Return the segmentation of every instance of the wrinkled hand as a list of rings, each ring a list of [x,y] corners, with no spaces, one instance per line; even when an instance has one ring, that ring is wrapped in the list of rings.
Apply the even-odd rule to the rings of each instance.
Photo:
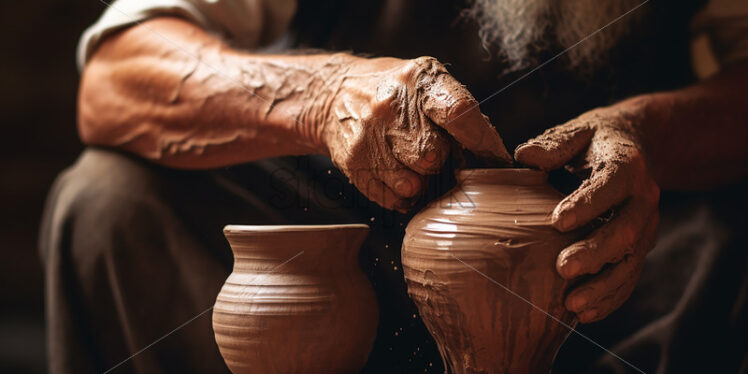
[[[634,289],[646,255],[653,246],[659,219],[658,207],[659,189],[649,173],[637,127],[637,117],[626,110],[615,106],[591,111],[567,123],[551,129],[517,148],[515,158],[521,163],[547,170],[555,169],[565,165],[574,173],[591,173],[578,189],[561,201],[552,213],[552,224],[560,231],[569,231],[584,225],[612,208],[614,212],[610,220],[582,240],[564,249],[558,256],[556,266],[559,273],[564,279],[572,279],[587,274],[596,274],[577,286],[567,295],[565,302],[567,309],[576,313],[581,322],[586,323],[602,319],[621,306]]]
[[[429,56],[411,60],[402,60],[393,58],[355,59],[342,74],[339,87],[326,105],[321,134],[332,160],[366,196],[385,208],[406,211],[423,190],[426,174],[438,173],[448,156],[452,139],[482,158],[493,160],[495,164],[511,164],[511,158],[504,146],[501,138],[477,107],[477,103],[465,87],[455,80],[439,62]]]

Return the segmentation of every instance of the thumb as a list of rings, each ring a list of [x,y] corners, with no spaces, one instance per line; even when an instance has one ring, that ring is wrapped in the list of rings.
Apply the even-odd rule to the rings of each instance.
[[[542,134],[518,146],[515,151],[515,159],[519,162],[526,165],[539,168],[543,170],[551,170],[559,168],[566,164],[588,146],[594,130],[587,125],[574,120],[563,125],[557,126],[547,130]]]
[[[510,165],[514,162],[505,147],[502,138],[492,125],[488,118],[481,113],[478,103],[465,87],[448,74],[441,74],[436,77],[432,83],[423,89],[423,100],[421,106],[424,114],[436,125],[447,131],[458,143],[479,157],[498,165]]]

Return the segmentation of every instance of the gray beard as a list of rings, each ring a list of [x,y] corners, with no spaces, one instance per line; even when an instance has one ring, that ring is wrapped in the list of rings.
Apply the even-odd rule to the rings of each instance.
[[[479,34],[485,48],[498,47],[500,56],[505,59],[508,65],[507,71],[514,71],[538,64],[538,54],[554,43],[565,49],[574,46],[563,55],[569,69],[584,73],[591,73],[597,70],[606,60],[610,51],[629,31],[640,18],[641,10],[634,11],[592,36],[599,29],[640,4],[644,0],[612,0],[608,1],[592,0],[474,0],[473,6],[467,11],[468,15],[476,20],[479,26]]]

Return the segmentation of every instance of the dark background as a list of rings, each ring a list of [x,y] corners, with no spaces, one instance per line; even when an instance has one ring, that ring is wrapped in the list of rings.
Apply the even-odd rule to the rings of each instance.
[[[2,137],[0,154],[0,283],[0,373],[29,373],[46,372],[44,334],[43,275],[37,245],[37,233],[46,194],[56,175],[75,160],[82,148],[76,133],[76,99],[79,74],[75,62],[75,51],[78,39],[84,29],[94,21],[106,6],[97,0],[39,0],[35,1],[0,1],[0,46],[3,50],[0,59],[0,122]]]
[[[44,333],[43,276],[37,244],[37,233],[46,195],[56,175],[73,162],[83,148],[76,134],[76,99],[79,74],[75,62],[75,52],[78,39],[85,28],[94,22],[107,5],[97,0],[39,0],[35,1],[0,1],[0,46],[3,50],[0,59],[0,122],[3,142],[0,152],[0,302],[0,373],[40,373],[46,371]],[[713,61],[696,59],[695,63],[697,70],[713,70]]]

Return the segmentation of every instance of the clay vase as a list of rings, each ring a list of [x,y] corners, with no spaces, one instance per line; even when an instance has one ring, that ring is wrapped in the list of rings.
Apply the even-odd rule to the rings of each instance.
[[[555,263],[558,252],[576,240],[580,233],[561,234],[550,226],[550,214],[563,195],[547,183],[547,176],[544,172],[527,169],[473,169],[458,172],[456,187],[418,213],[408,225],[402,248],[402,261],[409,294],[417,306],[421,317],[437,343],[446,368],[456,374],[467,373],[532,374],[549,373],[556,353],[576,322],[573,314],[564,309],[563,298],[569,284],[556,273]]]
[[[360,224],[345,225],[303,226],[225,226],[224,233],[234,253],[233,270],[219,293],[213,311],[213,327],[217,344],[226,364],[233,373],[358,373],[366,362],[375,339],[379,312],[375,293],[359,266],[358,259],[359,248],[370,230],[368,226]]]

